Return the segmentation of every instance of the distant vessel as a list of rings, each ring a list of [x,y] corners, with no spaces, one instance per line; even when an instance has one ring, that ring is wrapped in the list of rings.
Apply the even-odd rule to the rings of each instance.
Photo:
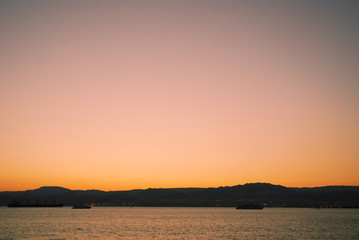
[[[74,209],[89,209],[93,206],[91,206],[87,204],[83,204],[79,205],[75,205],[71,208]]]
[[[263,209],[263,205],[261,204],[254,203],[250,202],[251,203],[244,203],[240,204],[235,208],[238,209],[260,209],[258,210]]]

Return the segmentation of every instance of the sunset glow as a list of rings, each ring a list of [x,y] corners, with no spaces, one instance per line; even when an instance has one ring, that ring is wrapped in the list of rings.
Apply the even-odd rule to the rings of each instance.
[[[359,3],[354,1],[223,1],[0,1],[0,191],[33,189],[42,186],[61,186],[73,189],[123,190],[136,188],[203,187],[229,186],[251,182],[267,182],[291,187],[306,187],[330,185],[359,185],[358,169],[359,165]]]

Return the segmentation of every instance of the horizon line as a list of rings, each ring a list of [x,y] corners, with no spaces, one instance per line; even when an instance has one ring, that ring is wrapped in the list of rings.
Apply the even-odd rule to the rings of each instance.
[[[98,191],[107,192],[128,191],[144,190],[155,189],[201,189],[220,188],[231,187],[248,185],[253,184],[266,184],[275,186],[279,186],[287,188],[311,188],[332,187],[359,187],[359,186],[353,185],[327,185],[308,187],[288,187],[284,185],[278,184],[274,184],[267,182],[247,182],[247,183],[228,186],[228,185],[224,186],[212,187],[157,187],[139,188],[120,190],[104,190],[92,188],[88,189],[72,189],[65,187],[61,186],[49,185],[44,185],[33,189],[21,190],[10,190],[0,191],[1,192],[13,192],[30,191],[37,190],[43,188],[59,188],[66,189],[72,191]]]

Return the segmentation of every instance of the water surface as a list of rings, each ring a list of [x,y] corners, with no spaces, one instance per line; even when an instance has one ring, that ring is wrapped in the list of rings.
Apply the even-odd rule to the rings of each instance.
[[[138,207],[134,208],[120,207],[95,207],[91,209],[73,209],[69,207],[59,208],[14,208],[0,207],[0,239],[359,239],[359,209],[319,209],[265,208],[261,210],[237,210],[233,208],[152,208]]]

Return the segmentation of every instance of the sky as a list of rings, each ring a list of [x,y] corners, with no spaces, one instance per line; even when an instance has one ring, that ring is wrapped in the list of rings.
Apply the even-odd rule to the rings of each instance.
[[[359,185],[359,1],[235,1],[229,0],[159,1],[32,1],[2,0],[0,7],[0,191],[35,189],[41,186],[59,186],[75,189],[123,190],[153,188],[230,186],[254,182],[264,182],[292,187],[308,187],[332,185]]]

